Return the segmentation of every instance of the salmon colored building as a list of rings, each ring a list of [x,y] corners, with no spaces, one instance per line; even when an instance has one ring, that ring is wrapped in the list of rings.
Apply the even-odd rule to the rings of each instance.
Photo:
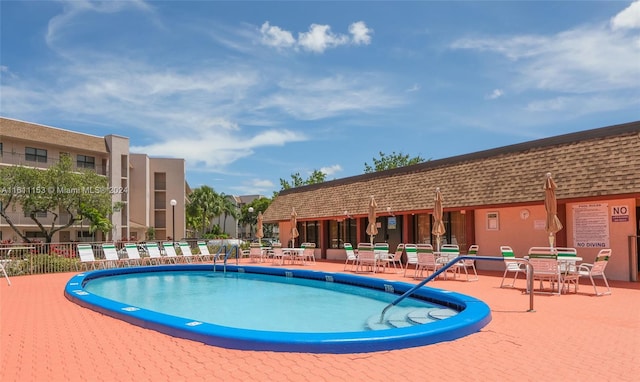
[[[443,198],[445,232],[442,243],[458,244],[463,252],[472,244],[480,245],[479,256],[500,256],[500,245],[510,245],[519,257],[526,255],[529,248],[535,246],[550,246],[545,228],[544,185],[547,173],[551,173],[557,185],[558,216],[563,227],[556,235],[556,247],[575,247],[584,262],[592,262],[601,248],[612,248],[612,255],[607,270],[607,277],[616,280],[637,281],[639,268],[640,166],[640,121],[573,133],[447,158],[429,161],[415,165],[324,182],[281,191],[264,214],[264,222],[278,223],[281,243],[291,242],[291,211],[296,210],[298,236],[294,243],[312,242],[316,244],[316,258],[345,261],[346,255],[342,245],[370,241],[366,233],[368,206],[372,195],[377,201],[375,242],[387,242],[392,250],[400,243],[435,243],[432,231],[435,189],[440,188]],[[497,270],[504,269],[500,262],[478,261],[478,269]]]
[[[145,240],[148,230],[152,227],[157,239],[163,240],[174,233],[179,238],[185,237],[185,225],[184,206],[188,191],[185,160],[173,158],[152,158],[142,153],[130,153],[129,138],[117,135],[97,136],[6,118],[0,118],[0,166],[26,166],[36,168],[47,168],[56,163],[62,155],[70,155],[76,169],[92,170],[108,179],[114,205],[119,205],[110,218],[114,228],[111,232],[94,234],[89,232],[87,223],[74,225],[55,234],[54,238],[56,242],[118,240]],[[26,237],[37,238],[40,231],[34,222],[19,209],[8,211],[12,221]],[[0,240],[20,241],[15,232],[4,219],[0,219]],[[43,223],[51,224],[52,220],[45,215],[40,217]],[[175,206],[170,202],[175,199]]]

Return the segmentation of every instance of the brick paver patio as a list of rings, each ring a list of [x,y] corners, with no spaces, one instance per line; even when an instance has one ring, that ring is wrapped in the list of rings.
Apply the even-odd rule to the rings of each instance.
[[[437,280],[428,285],[473,295],[491,306],[493,321],[478,333],[453,341],[422,347],[361,354],[307,354],[229,350],[169,336],[122,322],[70,303],[63,295],[64,286],[72,273],[14,277],[10,287],[3,278],[0,282],[0,381],[258,381],[413,381],[436,380],[460,381],[636,381],[640,376],[640,283],[612,282],[613,295],[593,298],[589,280],[583,280],[579,293],[559,296],[535,295],[535,312],[527,312],[529,297],[517,289],[499,289],[501,274],[481,272],[479,281]],[[342,272],[343,264],[319,262],[305,267]],[[370,276],[416,282],[393,272]]]

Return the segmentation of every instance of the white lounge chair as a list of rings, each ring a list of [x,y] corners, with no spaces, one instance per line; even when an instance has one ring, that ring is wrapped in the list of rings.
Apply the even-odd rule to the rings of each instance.
[[[167,261],[171,263],[176,264],[181,261],[182,257],[178,256],[175,250],[174,243],[172,242],[163,242],[163,247],[165,256]]]
[[[208,261],[213,260],[214,255],[210,253],[207,243],[203,241],[198,241],[197,244],[200,254],[199,252],[199,257],[201,261]]]
[[[118,252],[116,247],[114,244],[102,243],[102,248],[105,258],[105,266],[114,267],[118,267],[124,264],[126,262],[119,258]]]
[[[126,261],[128,266],[129,265],[141,265],[142,260],[136,243],[125,243],[125,249],[128,260]]]
[[[194,256],[192,252],[190,246],[187,242],[180,242],[179,245],[180,250],[184,261],[186,262],[191,263],[198,260],[198,257]]]
[[[149,257],[143,258],[143,263],[147,262],[151,265],[159,265],[164,262],[164,258],[162,257],[158,243],[154,242],[149,242],[145,244],[145,246]]]
[[[83,266],[85,270],[89,270],[89,266],[93,269],[104,267],[104,262],[96,259],[94,254],[93,249],[91,244],[77,244],[77,251],[81,262],[81,266]]]

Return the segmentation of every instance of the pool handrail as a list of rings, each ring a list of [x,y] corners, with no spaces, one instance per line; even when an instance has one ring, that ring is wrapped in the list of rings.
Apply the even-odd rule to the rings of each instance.
[[[224,267],[223,269],[226,274],[226,267],[229,256],[233,251],[234,248],[236,251],[236,265],[238,265],[239,261],[239,255],[240,253],[239,246],[234,244],[230,247],[228,251],[226,250],[227,246],[226,244],[222,244],[219,248],[215,255],[213,259],[214,264],[214,268],[213,269],[215,273],[216,269],[216,260],[220,254],[220,253],[224,247],[224,254],[225,252],[224,261]]]
[[[500,261],[504,261],[504,257],[484,256],[474,256],[462,255],[453,259],[438,270],[400,296],[395,300],[389,304],[382,310],[379,323],[384,322],[384,316],[387,310],[396,305],[401,301],[408,297],[428,282],[434,279],[439,275],[444,272],[450,267],[462,260],[479,260]],[[530,296],[529,301],[529,308],[528,312],[534,312],[533,294],[533,277],[531,277],[533,273],[533,268],[527,259],[515,258],[509,260],[512,261],[525,263],[527,271],[527,290]]]

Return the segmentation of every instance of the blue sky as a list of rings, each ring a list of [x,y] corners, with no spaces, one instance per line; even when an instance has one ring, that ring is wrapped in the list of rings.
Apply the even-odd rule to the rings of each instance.
[[[236,195],[262,194],[268,196],[280,189],[280,178],[290,180],[294,172],[305,178],[314,170],[325,171],[329,180],[361,174],[379,153],[401,153],[433,160],[571,132],[640,120],[640,1],[416,1],[412,2],[236,1],[1,1],[0,115],[96,135],[116,134],[130,137],[133,152],[143,152],[153,156],[186,158],[189,186],[211,185],[217,192]]]

